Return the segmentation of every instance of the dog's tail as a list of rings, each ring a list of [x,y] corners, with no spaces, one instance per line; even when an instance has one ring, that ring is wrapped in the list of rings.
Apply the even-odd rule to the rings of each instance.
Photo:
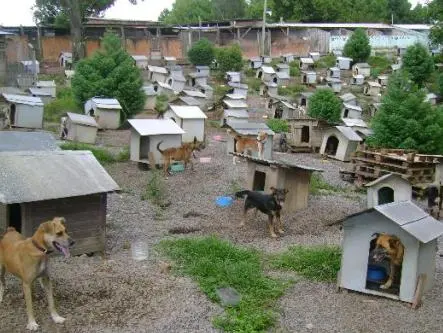
[[[248,190],[244,190],[242,191],[236,192],[235,195],[236,198],[244,198],[244,196],[249,194],[251,192]]]
[[[160,148],[161,143],[162,145],[163,140],[161,140],[157,145],[157,150],[162,154],[164,153],[164,149],[163,152]]]

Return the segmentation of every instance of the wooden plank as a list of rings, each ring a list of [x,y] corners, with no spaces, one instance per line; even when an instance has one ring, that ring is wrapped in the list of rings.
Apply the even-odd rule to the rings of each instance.
[[[416,289],[412,305],[411,306],[412,309],[417,309],[420,304],[421,304],[421,300],[423,295],[427,277],[426,274],[420,274],[418,280]]]
[[[150,167],[153,171],[154,170],[156,169],[156,165],[155,158],[153,152],[149,152],[148,155]]]

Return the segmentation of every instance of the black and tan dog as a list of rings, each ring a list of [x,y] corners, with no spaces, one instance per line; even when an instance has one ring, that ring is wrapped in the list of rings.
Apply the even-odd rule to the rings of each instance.
[[[191,166],[192,171],[194,167],[192,159],[194,151],[199,151],[204,148],[204,144],[198,141],[195,136],[193,142],[188,143],[184,143],[179,147],[171,147],[161,151],[160,146],[163,141],[160,141],[157,145],[157,150],[162,154],[163,160],[163,167],[165,176],[169,175],[169,167],[172,162],[177,161],[184,161],[185,170],[189,162]]]
[[[58,314],[55,308],[51,281],[48,275],[48,253],[56,250],[62,253],[65,257],[69,257],[69,249],[74,243],[68,235],[66,230],[65,219],[61,217],[57,217],[52,220],[41,224],[32,237],[26,239],[12,227],[9,227],[0,242],[0,302],[2,301],[5,288],[5,271],[9,272],[22,280],[28,318],[27,330],[37,330],[39,326],[36,322],[33,311],[31,287],[33,282],[38,279],[47,295],[49,310],[51,317],[55,323],[62,323],[66,320]]]
[[[379,287],[382,289],[389,289],[392,285],[395,277],[399,270],[401,266],[403,261],[404,251],[404,247],[398,237],[386,234],[387,233],[376,233],[372,235],[375,237],[375,247],[371,254],[374,261],[379,263],[387,259],[390,263],[390,267],[388,280],[382,285]]]
[[[271,194],[264,194],[260,192],[247,190],[236,192],[235,195],[238,198],[242,198],[246,196],[243,212],[243,217],[241,225],[242,226],[246,223],[246,219],[248,210],[253,209],[259,210],[268,216],[268,226],[271,237],[276,238],[277,236],[276,231],[280,234],[284,234],[283,226],[281,220],[281,211],[283,207],[288,190],[284,189],[277,189],[271,186]],[[277,222],[274,224],[274,217]]]

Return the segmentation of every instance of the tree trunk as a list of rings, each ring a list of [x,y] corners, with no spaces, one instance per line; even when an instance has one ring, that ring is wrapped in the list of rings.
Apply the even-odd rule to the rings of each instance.
[[[81,59],[85,57],[84,43],[83,38],[83,25],[81,9],[80,2],[82,0],[60,0],[63,6],[69,14],[70,24],[70,29],[72,41],[72,45],[73,61],[74,63]]]

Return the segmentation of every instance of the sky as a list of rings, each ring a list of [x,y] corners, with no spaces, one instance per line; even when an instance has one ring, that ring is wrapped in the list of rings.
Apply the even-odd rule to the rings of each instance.
[[[113,18],[139,20],[156,20],[161,12],[165,8],[170,8],[175,0],[145,0],[137,5],[135,6],[130,4],[128,0],[116,0],[116,4],[105,13],[105,18]],[[34,4],[35,0],[19,0],[9,1],[7,6],[3,5],[8,0],[0,0],[0,25],[9,26],[16,26],[21,25],[25,26],[34,25],[32,12],[31,8]],[[409,0],[414,5],[419,2],[424,3],[426,0]]]

